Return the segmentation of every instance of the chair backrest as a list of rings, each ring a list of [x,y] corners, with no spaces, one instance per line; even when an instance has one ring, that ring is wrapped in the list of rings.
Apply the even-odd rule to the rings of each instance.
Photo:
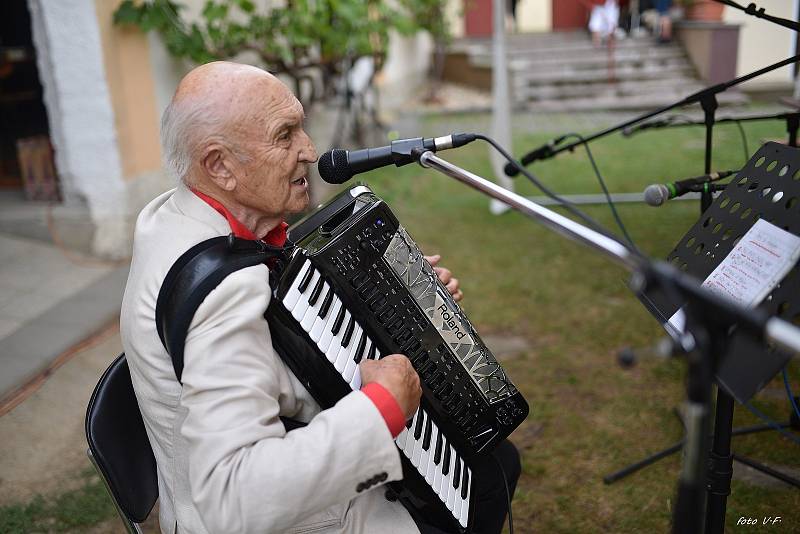
[[[85,428],[88,445],[94,461],[105,481],[118,508],[130,522],[140,523],[146,519],[158,498],[158,490],[156,464],[134,392],[124,352],[111,364],[100,379],[94,390],[87,408]]]

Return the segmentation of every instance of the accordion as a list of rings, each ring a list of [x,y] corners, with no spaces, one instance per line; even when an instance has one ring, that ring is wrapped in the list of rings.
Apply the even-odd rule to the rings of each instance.
[[[273,298],[267,312],[276,351],[325,410],[361,384],[357,365],[364,359],[376,359],[391,353],[406,354],[420,377],[423,393],[419,410],[396,439],[403,466],[404,480],[391,485],[394,494],[413,514],[426,515],[419,510],[436,510],[433,522],[449,530],[468,531],[475,515],[470,460],[490,451],[528,416],[528,405],[470,323],[388,206],[363,184],[348,189],[290,229],[290,239],[296,244],[285,264],[272,271]]]

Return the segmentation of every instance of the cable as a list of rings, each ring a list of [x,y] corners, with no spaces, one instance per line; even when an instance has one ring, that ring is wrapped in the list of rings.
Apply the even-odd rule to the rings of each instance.
[[[746,164],[749,159],[749,151],[748,144],[745,132],[740,120],[736,120],[735,123],[739,129],[743,145],[744,153],[744,160]]]
[[[789,397],[790,402],[798,418],[800,419],[800,410],[796,402],[789,383],[786,367],[785,366],[782,372],[785,388]]]
[[[634,250],[638,251],[638,248],[629,234],[617,211],[614,203],[607,188],[606,184],[599,170],[588,143],[582,135],[572,132],[565,135],[564,138],[574,137],[581,141],[586,151],[592,167],[607,201],[609,207],[616,222],[626,239]]]
[[[765,422],[772,428],[786,437],[800,446],[800,437],[793,433],[787,431],[766,415],[757,409],[748,402],[742,403],[751,413]]]
[[[502,465],[494,454],[489,455],[493,458],[499,469],[501,473],[503,480],[507,498],[507,503],[508,505],[507,510],[508,514],[509,534],[514,534],[512,509],[510,492],[507,477],[504,470]]]
[[[538,188],[549,197],[560,204],[572,214],[580,219],[594,230],[608,238],[613,240],[626,248],[630,248],[627,244],[623,242],[616,236],[612,234],[596,221],[576,207],[573,203],[559,196],[553,192],[543,184],[507,152],[504,148],[491,138],[482,134],[475,134],[475,139],[480,139],[488,143],[522,174],[527,178]],[[631,251],[638,255],[639,251],[635,249]]]

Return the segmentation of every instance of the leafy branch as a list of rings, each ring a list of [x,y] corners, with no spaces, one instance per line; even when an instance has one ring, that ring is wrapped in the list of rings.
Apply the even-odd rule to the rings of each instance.
[[[183,16],[186,6],[175,0],[123,0],[114,14],[114,22],[119,25],[135,26],[146,32],[155,31],[161,35],[168,50],[175,57],[188,59],[199,64],[215,60],[232,59],[246,52],[254,53],[262,67],[275,74],[285,74],[294,80],[296,94],[303,95],[304,82],[307,89],[305,103],[310,104],[319,97],[314,90],[314,71],[322,82],[324,95],[331,94],[333,82],[352,61],[362,56],[373,56],[379,69],[385,59],[391,29],[408,36],[423,29],[431,32],[439,43],[448,36],[441,14],[444,0],[286,0],[284,6],[259,11],[252,0],[207,0],[199,20],[190,22]]]

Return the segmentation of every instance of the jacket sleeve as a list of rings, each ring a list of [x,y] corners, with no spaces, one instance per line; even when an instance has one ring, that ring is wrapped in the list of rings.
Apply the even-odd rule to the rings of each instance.
[[[359,483],[378,477],[389,481],[403,478],[398,452],[383,417],[370,399],[360,391],[351,392],[330,409],[322,411],[305,427],[287,434],[279,417],[279,396],[290,389],[288,374],[272,346],[268,325],[263,316],[270,298],[266,266],[255,266],[233,273],[208,295],[195,315],[186,340],[181,403],[187,414],[180,430],[188,443],[190,486],[193,500],[209,532],[281,532],[308,516],[336,504],[343,504],[356,496]]]

